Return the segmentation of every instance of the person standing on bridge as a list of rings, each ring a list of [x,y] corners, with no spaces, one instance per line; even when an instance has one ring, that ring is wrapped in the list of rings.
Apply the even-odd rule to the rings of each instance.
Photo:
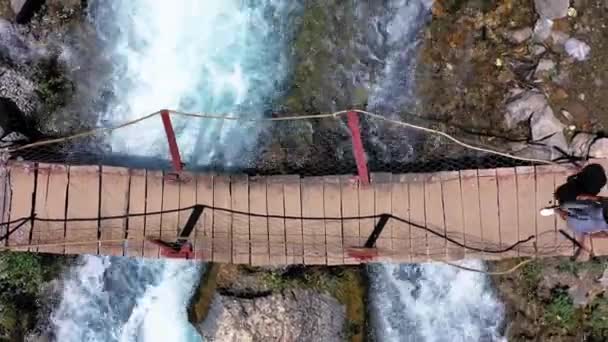
[[[601,190],[607,183],[607,179],[604,168],[598,164],[589,164],[578,173],[572,176],[568,177],[567,182],[556,189],[554,196],[559,207],[554,210],[561,218],[565,220],[569,229],[572,230],[581,247],[575,252],[575,259],[580,255],[581,249],[585,249],[593,257],[593,247],[592,238],[604,238],[608,237],[608,198],[598,196]],[[586,246],[586,237],[589,237],[590,245],[589,250]]]

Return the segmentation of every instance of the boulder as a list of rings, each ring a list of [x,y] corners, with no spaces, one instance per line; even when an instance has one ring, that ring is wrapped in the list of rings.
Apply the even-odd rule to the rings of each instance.
[[[608,158],[608,138],[599,138],[594,141],[591,146],[589,152],[589,156],[592,158],[604,158],[602,159]]]
[[[26,24],[30,21],[37,11],[41,8],[45,1],[43,0],[11,0],[11,7],[15,15],[15,21],[20,24]]]
[[[600,137],[592,134],[584,133],[577,133],[572,139],[570,146],[570,152],[573,156],[589,158],[608,158],[608,138]]]
[[[535,0],[534,2],[536,11],[541,18],[552,19],[559,19],[567,16],[570,3],[570,0]]]
[[[227,296],[216,295],[207,318],[198,328],[207,341],[331,341],[342,341],[346,339],[343,335],[345,320],[345,308],[333,297],[309,290],[294,289],[275,294],[250,299]]]
[[[544,146],[532,146],[527,152],[529,157],[544,159],[553,159],[562,155],[554,149],[556,147],[567,152],[568,146],[564,134],[565,125],[560,122],[555,116],[544,95],[534,90],[530,90],[517,95],[507,104],[505,116],[505,122],[508,128],[514,128],[518,123],[529,120],[532,141],[544,144]]]

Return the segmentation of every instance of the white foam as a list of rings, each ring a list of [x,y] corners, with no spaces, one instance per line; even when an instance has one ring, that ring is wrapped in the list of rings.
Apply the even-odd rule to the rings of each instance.
[[[118,25],[119,28],[104,36],[116,64],[114,92],[117,97],[110,109],[101,119],[106,123],[117,123],[131,120],[164,108],[211,114],[247,115],[254,118],[262,116],[266,106],[265,100],[274,98],[277,84],[286,76],[284,40],[287,36],[288,14],[298,8],[296,2],[268,1],[254,6],[246,2],[235,0],[216,1],[182,0],[177,4],[171,1],[123,0],[99,5],[112,7],[106,18],[96,18],[100,31],[109,30],[102,25]],[[242,149],[255,143],[258,132],[239,123],[218,120],[182,119],[173,117],[178,143],[187,162],[205,165],[217,157],[228,166],[241,160]],[[143,156],[167,157],[167,145],[160,119],[145,122],[113,133],[110,140],[114,152]]]
[[[379,264],[370,266],[372,291],[370,295],[376,339],[380,341],[425,341],[429,342],[452,341],[503,341],[498,330],[503,319],[504,307],[498,300],[484,275],[477,273],[465,271],[447,265],[433,264],[411,265]],[[484,265],[479,261],[468,261],[463,264],[469,267],[483,269]]]
[[[189,342],[199,342],[201,338],[187,320],[186,308],[194,287],[200,275],[200,265],[190,262],[152,260],[122,259],[105,257],[83,256],[80,264],[65,275],[61,301],[51,316],[52,328],[57,340],[64,342],[109,342],[113,341],[128,342],[154,342],[171,340]]]

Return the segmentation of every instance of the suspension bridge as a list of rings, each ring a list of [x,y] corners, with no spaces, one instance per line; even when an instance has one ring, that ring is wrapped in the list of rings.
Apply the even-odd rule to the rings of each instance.
[[[175,170],[167,171],[135,169],[101,165],[72,165],[13,160],[6,162],[0,173],[0,202],[2,249],[59,254],[84,254],[155,258],[162,257],[197,259],[216,262],[259,265],[303,264],[314,265],[336,265],[375,261],[414,262],[457,260],[468,258],[495,259],[529,256],[573,255],[574,242],[563,233],[566,228],[560,218],[539,216],[539,210],[552,202],[554,189],[577,170],[568,165],[540,165],[418,173],[368,173],[361,152],[355,151],[359,174],[304,177],[298,175],[252,176],[236,174],[196,173],[183,171],[170,121],[164,120]],[[595,254],[608,254],[608,240],[594,240]],[[361,146],[360,139],[355,133],[353,144]],[[608,168],[608,160],[595,160],[604,166]]]

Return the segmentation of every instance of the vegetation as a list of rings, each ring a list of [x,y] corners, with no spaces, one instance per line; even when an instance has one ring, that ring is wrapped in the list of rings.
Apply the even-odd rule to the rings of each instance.
[[[10,341],[23,341],[25,334],[35,328],[42,303],[40,299],[41,292],[47,282],[56,278],[62,270],[64,259],[48,255],[26,253],[0,252],[0,340],[3,338]]]
[[[565,341],[606,341],[608,337],[608,296],[599,281],[607,265],[606,260],[601,258],[586,262],[575,262],[567,258],[550,258],[533,261],[514,273],[501,277],[493,278],[507,310],[507,316],[505,320],[507,337],[511,341],[534,341],[538,340]],[[519,261],[517,260],[504,260],[494,267],[501,269]],[[574,302],[574,293],[582,291],[585,295],[583,301]]]

